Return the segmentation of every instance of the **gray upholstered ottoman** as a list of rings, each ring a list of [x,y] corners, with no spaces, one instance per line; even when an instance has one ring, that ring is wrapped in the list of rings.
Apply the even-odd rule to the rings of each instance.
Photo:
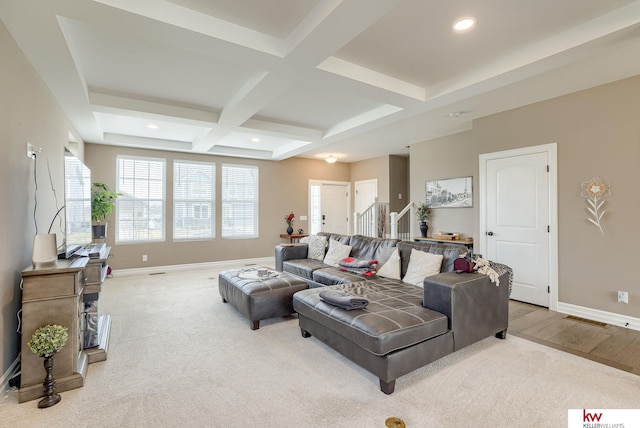
[[[287,315],[295,312],[292,303],[292,295],[298,291],[309,288],[307,282],[283,272],[277,272],[269,270],[270,276],[263,278],[258,278],[251,274],[258,269],[234,269],[224,271],[219,274],[219,292],[224,303],[229,303],[250,321],[251,329],[255,330],[259,328],[260,320]]]

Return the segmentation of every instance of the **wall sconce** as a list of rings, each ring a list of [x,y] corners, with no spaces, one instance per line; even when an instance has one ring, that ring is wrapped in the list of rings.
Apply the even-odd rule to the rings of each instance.
[[[334,155],[330,155],[326,157],[325,160],[327,163],[332,164],[336,162],[337,160],[337,159]]]

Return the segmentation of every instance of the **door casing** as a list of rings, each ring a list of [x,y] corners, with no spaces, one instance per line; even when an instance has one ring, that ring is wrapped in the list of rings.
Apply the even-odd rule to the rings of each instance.
[[[549,309],[557,312],[558,300],[558,218],[557,195],[557,143],[541,145],[484,154],[479,155],[479,247],[481,254],[486,254],[487,250],[486,222],[487,178],[487,162],[491,160],[527,155],[535,153],[546,152],[549,160],[549,262]]]

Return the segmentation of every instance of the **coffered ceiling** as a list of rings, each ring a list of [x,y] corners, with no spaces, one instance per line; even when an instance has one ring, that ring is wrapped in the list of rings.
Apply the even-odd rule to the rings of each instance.
[[[87,142],[275,160],[296,156],[320,158],[332,153],[341,161],[351,162],[388,154],[407,154],[409,144],[470,129],[472,119],[623,78],[640,74],[640,1],[615,0],[243,0],[1,0],[0,18],[51,90],[81,137]],[[474,16],[476,27],[459,34],[451,29],[456,18]]]

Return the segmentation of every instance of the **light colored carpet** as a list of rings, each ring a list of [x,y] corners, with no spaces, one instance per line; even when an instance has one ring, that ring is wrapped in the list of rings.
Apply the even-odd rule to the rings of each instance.
[[[393,416],[403,419],[409,427],[493,426],[498,427],[566,426],[568,408],[640,408],[640,377],[512,336],[504,340],[488,338],[399,379],[394,394],[387,396],[380,392],[377,378],[313,338],[302,339],[295,316],[264,321],[257,332],[230,305],[222,303],[217,288],[217,269],[109,278],[100,299],[100,312],[111,314],[113,320],[108,361],[90,365],[84,387],[62,393],[62,402],[49,409],[36,409],[37,401],[17,404],[17,392],[11,391],[0,401],[0,425],[16,427],[71,427],[158,426],[179,427],[384,427],[386,418]]]

